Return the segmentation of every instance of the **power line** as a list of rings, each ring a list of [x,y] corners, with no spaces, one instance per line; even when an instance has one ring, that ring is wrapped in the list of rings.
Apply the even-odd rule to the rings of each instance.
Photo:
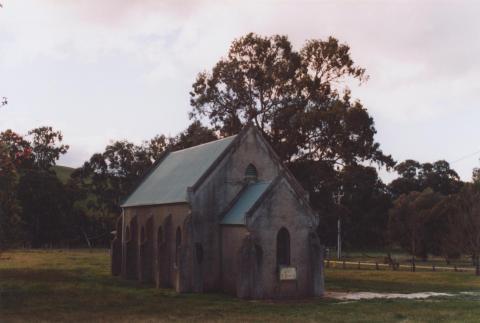
[[[464,156],[458,159],[451,162],[451,164],[458,162],[471,157],[475,156],[475,155],[480,153],[480,150],[478,150],[474,152]]]

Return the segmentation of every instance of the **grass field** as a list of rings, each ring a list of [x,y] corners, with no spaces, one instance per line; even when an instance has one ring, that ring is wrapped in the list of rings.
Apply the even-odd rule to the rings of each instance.
[[[412,322],[422,321],[433,322],[480,322],[480,279],[470,273],[438,272],[395,272],[389,271],[328,269],[326,273],[326,283],[328,291],[416,292],[448,292],[454,296],[416,300],[379,300],[341,301],[326,299],[316,299],[297,301],[246,301],[220,294],[177,294],[171,290],[159,289],[110,276],[108,250],[75,250],[23,251],[3,252],[0,262],[0,322],[78,321],[101,322],[149,322],[178,320],[199,321],[312,321],[335,322],[389,322],[393,321]]]
[[[56,165],[54,168],[54,170],[57,176],[61,182],[65,184],[70,179],[70,175],[75,171],[75,168],[73,168],[65,166]]]

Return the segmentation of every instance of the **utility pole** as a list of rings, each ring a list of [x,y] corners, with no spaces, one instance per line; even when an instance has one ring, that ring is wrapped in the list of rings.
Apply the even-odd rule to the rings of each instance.
[[[341,259],[341,221],[340,212],[338,212],[337,229],[337,259]],[[339,206],[341,202],[341,200],[344,195],[342,188],[343,187],[340,187],[338,192],[334,194],[334,200],[338,207]]]

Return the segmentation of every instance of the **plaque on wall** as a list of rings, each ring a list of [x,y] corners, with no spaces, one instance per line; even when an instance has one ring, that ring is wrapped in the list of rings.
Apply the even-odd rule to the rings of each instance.
[[[296,280],[297,278],[296,267],[280,267],[279,274],[280,277],[279,277],[281,281],[286,280]]]

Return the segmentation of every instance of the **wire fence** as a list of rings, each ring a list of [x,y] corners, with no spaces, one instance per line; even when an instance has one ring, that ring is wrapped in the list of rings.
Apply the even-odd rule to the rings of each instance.
[[[438,266],[434,264],[428,266],[424,265],[408,264],[392,263],[388,264],[376,262],[349,261],[341,260],[330,260],[328,259],[323,262],[326,268],[348,269],[369,270],[388,270],[399,271],[401,270],[414,272],[418,270],[423,271],[434,271],[432,272],[441,271],[464,272],[476,272],[476,268],[472,267],[448,266]]]

